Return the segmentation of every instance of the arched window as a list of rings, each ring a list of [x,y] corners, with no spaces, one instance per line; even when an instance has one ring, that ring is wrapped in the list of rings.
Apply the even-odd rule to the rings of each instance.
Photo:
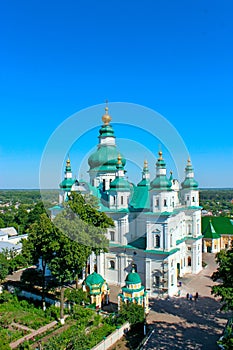
[[[111,241],[115,241],[115,232],[114,231],[110,231],[110,239]]]
[[[188,266],[191,266],[191,257],[189,255],[188,260]]]
[[[172,248],[173,244],[172,233],[171,235],[170,233],[170,245]]]
[[[156,248],[160,248],[160,236],[161,235],[157,234],[155,236],[155,246]]]
[[[137,264],[133,263],[132,266],[132,267],[136,273],[137,271]]]
[[[115,269],[115,261],[114,260],[110,260],[109,263],[110,270],[111,269]]]
[[[106,185],[106,181],[107,180],[103,179],[103,191],[105,191]]]
[[[124,203],[124,198],[125,197],[121,196],[121,205],[125,204]]]

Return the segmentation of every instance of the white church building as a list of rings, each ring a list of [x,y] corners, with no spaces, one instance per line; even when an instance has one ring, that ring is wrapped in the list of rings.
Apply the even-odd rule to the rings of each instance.
[[[199,204],[199,195],[198,184],[194,178],[194,171],[189,158],[185,169],[184,180],[181,184],[171,176],[167,177],[166,166],[162,152],[159,152],[156,164],[156,177],[151,180],[147,162],[144,162],[141,181],[136,185],[126,179],[124,169],[126,162],[118,150],[113,128],[110,123],[111,119],[106,106],[105,113],[102,118],[103,124],[99,131],[99,143],[96,151],[88,158],[90,182],[74,179],[72,173],[70,159],[66,163],[65,176],[60,185],[61,191],[59,201],[61,206],[71,191],[79,191],[83,193],[91,193],[99,199],[99,208],[114,220],[115,227],[109,229],[107,233],[110,244],[108,252],[95,256],[90,256],[90,274],[96,269],[108,283],[123,286],[127,275],[133,267],[140,276],[143,284],[151,297],[160,293],[164,293],[171,296],[177,294],[179,278],[188,273],[197,274],[202,268],[202,244],[201,221],[201,208]],[[56,206],[52,211],[52,216],[59,212],[60,207]]]

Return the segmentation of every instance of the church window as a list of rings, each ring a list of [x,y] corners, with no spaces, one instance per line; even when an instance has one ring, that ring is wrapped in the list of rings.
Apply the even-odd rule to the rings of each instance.
[[[167,201],[168,200],[164,199],[164,206],[167,206]]]
[[[158,288],[160,284],[160,277],[159,276],[155,276],[155,283]]]
[[[137,271],[137,264],[133,263],[132,266],[132,267],[135,271],[136,273]]]
[[[114,205],[116,204],[116,196],[113,197]]]
[[[107,180],[103,179],[103,191],[105,191],[106,185],[106,181]]]
[[[197,234],[199,234],[199,224],[197,224]]]
[[[190,196],[187,196],[187,200],[188,202],[190,198],[188,197]]]
[[[124,198],[125,197],[121,196],[121,205],[125,204],[124,203]]]
[[[188,226],[188,234],[191,234],[192,232],[192,227],[190,223]]]
[[[188,266],[191,266],[191,257],[189,255],[188,260]]]
[[[170,238],[170,245],[172,248],[173,244],[173,238],[171,233]]]
[[[156,234],[155,237],[155,246],[156,248],[160,248],[160,235]]]
[[[198,255],[198,265],[200,265],[200,257]]]
[[[195,197],[192,197],[192,201],[195,202]]]
[[[115,269],[115,261],[114,260],[110,260],[109,263],[109,268],[111,269]]]
[[[157,199],[156,201],[156,205],[158,208],[159,204],[159,199]]]
[[[110,239],[111,241],[115,241],[115,232],[114,231],[110,231]]]
[[[174,275],[171,275],[171,286],[175,285],[174,284]]]

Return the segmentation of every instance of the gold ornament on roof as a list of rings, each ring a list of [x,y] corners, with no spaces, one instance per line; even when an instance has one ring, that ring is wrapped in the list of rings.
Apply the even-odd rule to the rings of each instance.
[[[102,117],[102,122],[103,120],[104,125],[109,125],[109,123],[110,123],[112,119],[110,115],[108,113],[109,108],[108,107],[108,101],[106,101],[105,113]]]
[[[188,165],[191,165],[191,160],[189,155],[188,159],[187,163],[188,161]]]
[[[158,152],[159,156],[159,160],[162,160],[163,159],[162,155],[162,151],[161,150]]]
[[[66,162],[67,167],[71,166],[70,165],[70,161],[69,156]]]
[[[118,154],[118,159],[117,157],[118,161],[117,164],[122,164],[122,158],[120,154]]]
[[[146,160],[144,160],[144,168],[148,168],[148,161]]]

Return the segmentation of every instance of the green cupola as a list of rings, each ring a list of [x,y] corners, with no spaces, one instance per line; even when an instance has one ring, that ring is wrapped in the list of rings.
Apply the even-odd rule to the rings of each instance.
[[[198,188],[198,183],[194,178],[194,171],[191,161],[189,157],[188,160],[185,170],[185,180],[181,183],[182,189],[186,189],[197,190]]]
[[[172,185],[171,181],[167,178],[166,173],[166,165],[162,156],[162,151],[159,151],[159,157],[156,164],[156,176],[155,178],[150,184],[151,189],[161,191],[167,191],[171,190]]]
[[[124,167],[122,163],[122,158],[120,154],[119,154],[117,159],[116,172],[116,178],[111,182],[110,186],[110,190],[127,192],[130,191],[130,184],[125,178],[125,172]]]
[[[69,157],[68,158],[66,162],[65,173],[64,179],[59,185],[62,190],[67,191],[71,191],[71,189],[75,181],[76,180],[72,178],[72,174],[71,165]]]
[[[134,284],[141,284],[141,279],[139,275],[135,270],[133,267],[132,270],[127,276],[125,282],[127,287],[128,286]]]
[[[90,168],[88,172],[102,172],[115,173],[117,163],[117,159],[119,152],[117,149],[115,142],[115,138],[114,131],[113,127],[109,124],[111,120],[111,116],[108,113],[108,108],[106,105],[105,109],[105,113],[102,117],[103,124],[100,129],[98,139],[99,137],[99,142],[97,150],[89,157],[88,162]],[[126,161],[122,156],[122,163],[124,167]]]

